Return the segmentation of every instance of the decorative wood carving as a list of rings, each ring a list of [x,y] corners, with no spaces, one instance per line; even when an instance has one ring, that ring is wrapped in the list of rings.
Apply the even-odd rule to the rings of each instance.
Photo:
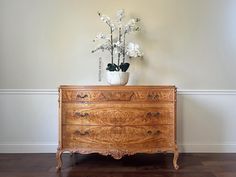
[[[132,97],[134,94],[134,92],[132,91],[102,91],[102,95],[103,95],[106,101],[130,101]]]
[[[62,165],[61,157],[64,151],[68,151],[72,153],[77,152],[82,154],[95,153],[99,153],[103,155],[110,155],[116,159],[120,159],[125,155],[131,155],[137,153],[174,152],[173,163],[174,168],[178,169],[177,161],[178,157],[178,151],[176,143],[175,116],[176,118],[176,88],[173,86],[128,86],[122,87],[116,86],[112,87],[108,86],[61,86],[59,90],[60,91],[59,106],[59,147],[56,156],[58,163],[57,169],[60,170]]]

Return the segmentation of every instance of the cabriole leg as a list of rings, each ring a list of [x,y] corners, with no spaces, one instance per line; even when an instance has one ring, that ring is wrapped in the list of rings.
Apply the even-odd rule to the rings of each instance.
[[[62,155],[63,151],[62,150],[58,148],[57,150],[56,157],[57,161],[57,165],[56,169],[57,171],[61,170],[62,162]]]
[[[176,170],[180,168],[179,167],[177,163],[179,155],[178,149],[176,145],[174,152],[173,163],[173,165]]]

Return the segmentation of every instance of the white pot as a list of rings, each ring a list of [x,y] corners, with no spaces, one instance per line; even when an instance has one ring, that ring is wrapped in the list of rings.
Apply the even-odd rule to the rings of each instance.
[[[129,77],[129,72],[115,71],[107,71],[107,82],[111,85],[126,85],[128,83]]]

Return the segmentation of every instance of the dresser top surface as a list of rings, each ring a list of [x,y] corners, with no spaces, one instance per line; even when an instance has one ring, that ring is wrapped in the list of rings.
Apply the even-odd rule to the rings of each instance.
[[[152,88],[155,89],[153,88],[160,89],[175,89],[177,88],[173,85],[135,85],[121,86],[117,86],[101,85],[60,85],[59,89],[99,89],[97,90],[102,89],[106,89],[104,90],[108,89],[111,90],[109,89],[121,90],[125,90],[142,89],[148,89]]]

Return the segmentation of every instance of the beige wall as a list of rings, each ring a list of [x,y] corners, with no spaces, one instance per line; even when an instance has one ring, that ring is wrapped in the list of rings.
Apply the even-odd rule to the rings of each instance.
[[[99,10],[109,15],[113,14],[118,9],[123,8],[128,12],[127,16],[139,16],[142,20],[142,32],[134,36],[144,49],[145,57],[143,61],[137,60],[132,61],[130,84],[174,84],[178,85],[177,134],[178,144],[182,152],[236,152],[236,137],[235,133],[236,115],[235,107],[236,97],[236,80],[234,68],[236,64],[236,0],[109,0],[0,0],[0,148],[0,153],[7,152],[55,152],[57,145],[58,126],[57,121],[57,88],[59,84],[106,84],[105,79],[98,83],[98,56],[104,57],[103,64],[108,61],[110,55],[101,53],[91,54],[94,45],[91,41],[98,32],[107,30],[106,26],[100,21],[96,13]]]
[[[18,89],[22,88],[33,89],[54,89],[60,84],[106,84],[105,79],[98,83],[98,57],[102,56],[105,63],[109,55],[101,53],[91,54],[90,52],[94,45],[91,41],[98,32],[107,30],[106,26],[101,23],[96,13],[99,10],[112,16],[117,9],[124,8],[129,16],[139,16],[142,20],[143,32],[134,36],[144,49],[145,57],[144,61],[133,61],[131,69],[131,84],[175,84],[181,89],[236,89],[236,79],[235,75],[236,57],[236,0],[230,0],[122,0],[116,1],[100,0],[0,0],[0,89]]]

